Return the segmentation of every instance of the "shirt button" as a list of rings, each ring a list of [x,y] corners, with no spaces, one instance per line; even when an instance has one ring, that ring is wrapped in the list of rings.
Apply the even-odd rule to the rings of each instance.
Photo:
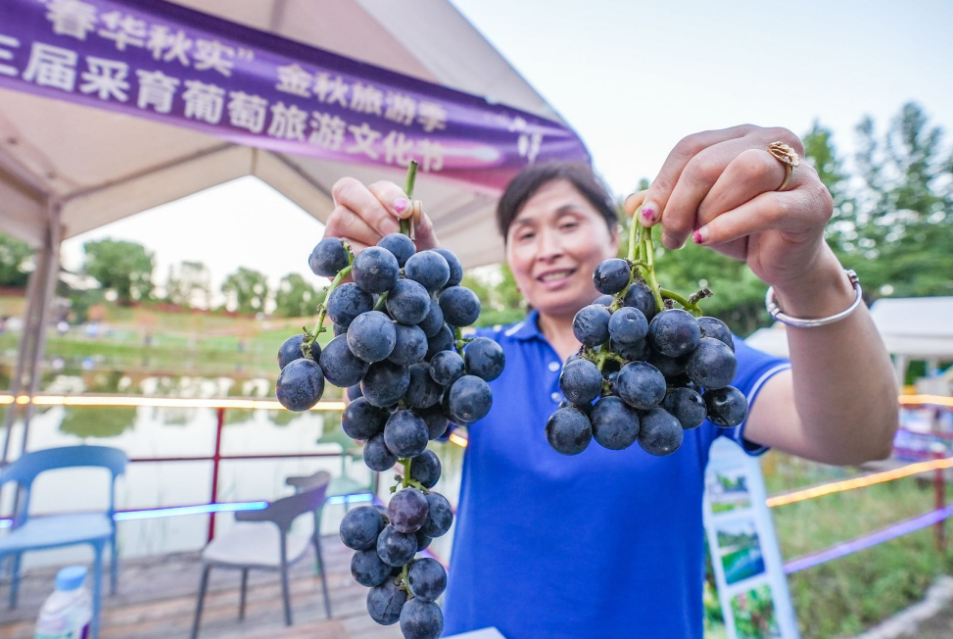
[[[554,402],[558,403],[561,401],[561,397],[559,393],[555,392],[551,393],[551,398]]]
[[[561,365],[557,362],[551,362],[548,367],[551,372],[555,372],[559,370]]]

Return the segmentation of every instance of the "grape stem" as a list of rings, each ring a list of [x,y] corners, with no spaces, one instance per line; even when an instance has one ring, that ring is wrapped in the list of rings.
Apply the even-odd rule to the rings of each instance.
[[[672,291],[665,289],[660,289],[661,296],[664,298],[673,300],[682,306],[685,310],[689,311],[697,317],[702,315],[702,310],[694,303],[680,295]]]
[[[389,291],[385,291],[379,296],[372,310],[379,311],[384,307]]]
[[[459,355],[463,358],[464,352],[464,346],[468,343],[472,341],[472,338],[464,339],[462,335],[462,329],[459,327],[455,327],[454,332],[455,340],[454,345]]]
[[[405,188],[405,192],[408,199],[412,200],[418,166],[418,164],[415,160],[411,160],[406,177]],[[400,219],[400,232],[414,239],[409,218]]]
[[[332,293],[337,287],[351,272],[354,258],[349,246],[345,243],[345,247],[347,251],[348,255],[349,264],[338,273],[326,290],[324,299],[320,305],[317,321],[313,331],[302,343],[302,349],[309,357],[311,347],[318,337],[320,333],[326,330],[323,325],[327,311],[327,303]]]

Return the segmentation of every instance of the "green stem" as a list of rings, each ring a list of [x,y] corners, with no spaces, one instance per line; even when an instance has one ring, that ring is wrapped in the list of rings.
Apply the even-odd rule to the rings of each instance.
[[[647,274],[646,281],[654,295],[657,307],[660,311],[664,309],[664,305],[655,273],[654,258],[654,248],[651,229],[643,235],[643,245],[644,259],[647,266],[645,270]]]
[[[409,486],[411,469],[412,465],[412,458],[408,458],[400,460],[404,467],[404,471],[402,481],[402,488],[406,488]]]
[[[693,313],[696,317],[701,315],[702,311],[697,305],[692,303],[687,299],[680,295],[672,291],[665,289],[660,289],[660,293],[663,298],[671,299],[680,304],[684,309]]]
[[[462,336],[462,329],[456,326],[454,336],[455,334],[455,347],[459,355],[462,357],[464,353],[464,345],[473,340],[464,340]]]
[[[389,291],[385,291],[384,293],[380,294],[377,301],[372,309],[379,311],[384,307]]]
[[[642,227],[638,220],[637,214],[632,219],[630,230],[628,253],[628,259],[632,262],[636,261],[637,255],[637,248],[639,245],[639,238],[641,234],[640,230]]]
[[[412,200],[416,177],[418,168],[418,164],[415,160],[411,160],[408,170],[405,183],[405,192],[408,199]],[[400,232],[405,235],[410,235],[410,218],[405,218],[400,220]]]
[[[311,345],[317,340],[319,334],[325,330],[323,324],[327,311],[327,302],[331,294],[337,287],[350,273],[353,265],[349,264],[338,273],[332,281],[326,291],[324,299],[320,306],[317,322],[310,338],[303,341],[303,345],[310,349]],[[350,260],[353,261],[353,257],[351,256],[349,251]]]

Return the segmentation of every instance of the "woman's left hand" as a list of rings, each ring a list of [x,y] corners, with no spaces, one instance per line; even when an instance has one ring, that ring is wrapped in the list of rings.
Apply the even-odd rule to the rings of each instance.
[[[803,146],[797,136],[785,129],[744,125],[727,129],[697,133],[682,139],[671,152],[650,188],[628,197],[624,206],[629,215],[637,215],[640,223],[648,227],[661,222],[663,244],[670,249],[680,248],[688,239],[746,263],[761,280],[782,290],[806,279],[807,274],[830,267],[833,255],[824,241],[824,229],[834,210],[831,195],[811,166],[803,161],[795,168],[784,191],[777,191],[785,177],[785,165],[767,151],[768,145],[778,141],[788,144],[803,159]]]

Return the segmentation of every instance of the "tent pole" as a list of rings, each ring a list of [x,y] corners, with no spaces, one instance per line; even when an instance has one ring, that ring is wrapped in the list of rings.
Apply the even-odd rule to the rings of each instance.
[[[23,380],[27,359],[32,357],[34,332],[32,328],[37,311],[37,298],[41,281],[45,281],[48,248],[45,241],[35,253],[35,267],[29,278],[26,296],[26,308],[23,319],[22,333],[18,345],[18,350],[10,391],[14,399],[14,403],[10,404],[6,411],[4,420],[5,436],[0,465],[6,464],[8,456],[12,430],[18,410],[18,406],[15,401],[23,388]]]
[[[30,384],[29,395],[30,401],[26,406],[23,423],[23,434],[21,442],[21,455],[26,452],[30,423],[34,408],[32,400],[38,391],[42,374],[40,363],[44,355],[47,329],[59,271],[59,257],[62,237],[61,208],[59,201],[52,201],[49,207],[49,224],[45,239],[48,249],[46,253],[47,264],[45,280],[41,283],[42,289],[38,298],[40,302],[38,312],[39,318],[29,376]]]

